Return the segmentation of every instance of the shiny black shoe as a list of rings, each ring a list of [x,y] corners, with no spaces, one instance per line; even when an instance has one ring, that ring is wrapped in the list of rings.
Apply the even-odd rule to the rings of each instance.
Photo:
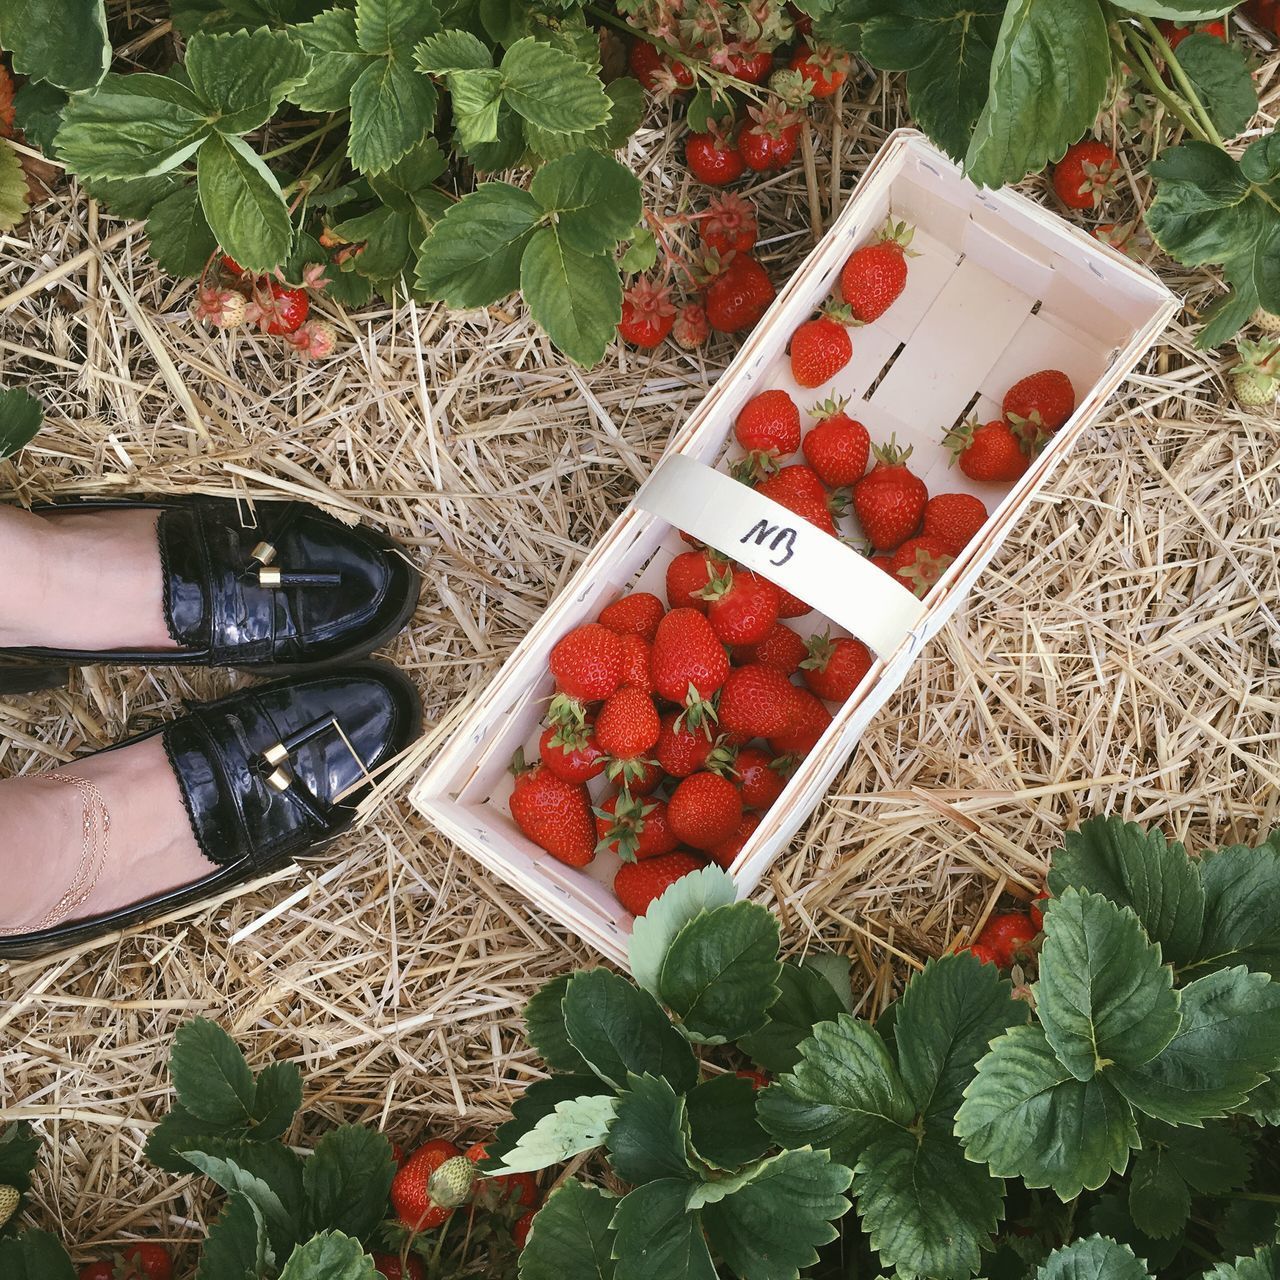
[[[211,864],[211,875],[181,888],[94,918],[69,920],[35,932],[0,937],[0,959],[29,957],[68,948],[210,899],[288,863],[294,856],[314,852],[353,825],[357,805],[381,770],[421,735],[421,704],[414,686],[394,667],[370,661],[331,673],[313,674],[253,687],[214,702],[191,707],[186,716],[107,750],[114,752],[159,734],[178,782],[197,843]]]
[[[388,642],[407,624],[417,606],[421,582],[398,543],[368,528],[347,526],[316,507],[297,502],[256,503],[256,526],[245,528],[240,505],[229,499],[197,497],[171,500],[126,500],[65,503],[36,509],[37,515],[54,511],[157,510],[165,621],[180,649],[88,651],[35,648],[0,648],[0,694],[32,692],[65,684],[68,666],[96,664],[228,666],[264,674],[283,675],[360,660]]]

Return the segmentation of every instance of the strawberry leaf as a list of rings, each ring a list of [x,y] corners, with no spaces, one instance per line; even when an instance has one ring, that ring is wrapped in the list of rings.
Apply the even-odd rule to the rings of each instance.
[[[707,1043],[725,1043],[763,1027],[769,1008],[781,994],[777,982],[781,967],[778,957],[780,931],[776,917],[757,904],[742,902],[718,908],[688,923],[674,939],[664,961],[659,981],[659,996],[680,1020],[681,1029],[692,1039]]]
[[[501,62],[502,90],[505,100],[521,117],[542,129],[557,133],[578,133],[603,125],[609,119],[611,104],[598,77],[588,65],[570,54],[532,37],[526,37],[510,45]]]
[[[1122,10],[1151,17],[1169,19],[1184,25],[1190,22],[1197,22],[1221,16],[1236,7],[1232,0],[1114,0],[1116,7]]]
[[[280,1272],[279,1280],[376,1280],[376,1273],[373,1259],[365,1253],[360,1242],[339,1232],[326,1232],[298,1245]]]
[[[1222,1116],[1244,1105],[1247,1094],[1280,1066],[1280,986],[1264,975],[1241,967],[1221,970],[1191,983],[1181,991],[1182,1022],[1177,1034],[1157,1057],[1136,1068],[1117,1067],[1107,1073],[1133,1106],[1156,1119],[1172,1124],[1197,1124],[1207,1118]]]
[[[75,1280],[76,1271],[61,1243],[53,1235],[31,1228],[20,1236],[0,1240],[0,1274],[7,1280]]]
[[[445,76],[458,72],[472,70],[488,70],[493,68],[492,52],[477,36],[468,31],[451,29],[430,36],[416,47],[414,58],[415,63],[421,71],[428,74]]]
[[[642,211],[640,183],[633,173],[611,157],[592,151],[580,151],[544,165],[532,179],[530,193],[546,212],[554,216],[557,235],[567,247],[588,255],[609,251],[628,234],[640,219]]]
[[[1021,1177],[1030,1188],[1051,1187],[1064,1202],[1103,1184],[1113,1171],[1122,1172],[1127,1165],[1129,1150],[1140,1144],[1131,1106],[1109,1081],[1112,1071],[1085,1082],[1078,1081],[1058,1059],[1040,1026],[1012,1028],[993,1043],[991,1051],[984,1057],[956,1115],[956,1135],[962,1139],[968,1159],[986,1162],[996,1177]]]
[[[522,1136],[530,1131],[561,1102],[595,1094],[612,1096],[613,1088],[593,1074],[580,1075],[557,1075],[531,1084],[512,1106],[512,1118],[499,1126],[493,1139],[486,1144],[488,1158],[478,1166],[483,1172],[492,1173],[499,1168],[502,1160]]]
[[[1146,1268],[1126,1246],[1108,1238],[1093,1236],[1070,1244],[1054,1251],[1036,1273],[1036,1280],[1152,1280]]]
[[[256,129],[269,120],[288,93],[305,83],[311,60],[301,44],[285,33],[262,28],[256,31],[221,35],[196,35],[187,44],[185,67],[193,89],[211,111],[213,126],[223,133],[238,134]]]
[[[44,416],[40,402],[24,390],[17,388],[0,388],[0,460],[14,455],[33,439],[42,425]],[[6,1179],[0,1178],[1,1185]]]
[[[0,1133],[0,1185],[10,1186],[21,1192],[25,1192],[30,1188],[32,1175],[38,1159],[41,1143],[28,1121],[10,1123]]]
[[[1250,1091],[1246,1105],[1242,1109],[1261,1125],[1280,1127],[1280,1074],[1272,1073],[1262,1084]]]
[[[610,1163],[620,1178],[633,1185],[665,1178],[692,1178],[686,1155],[689,1130],[684,1097],[676,1093],[665,1079],[646,1074],[628,1077],[628,1089],[621,1093],[606,1142]]]
[[[1205,897],[1198,870],[1181,844],[1167,842],[1162,833],[1112,817],[1087,820],[1078,830],[1065,833],[1063,848],[1054,854],[1048,880],[1051,891],[1059,895],[1069,886],[1097,894],[1134,911],[1151,941],[1160,943],[1164,959],[1180,965],[1192,959],[1199,945],[1204,919]]]
[[[628,957],[630,967],[637,983],[652,994],[658,995],[662,964],[673,940],[683,927],[701,914],[731,903],[737,898],[734,881],[727,872],[717,866],[709,866],[682,877],[669,887],[652,903],[644,916],[637,919],[633,928]]]
[[[190,1115],[209,1124],[246,1127],[252,1121],[256,1087],[252,1073],[240,1050],[230,1036],[217,1024],[202,1018],[194,1018],[183,1024],[176,1033],[170,1056],[170,1070],[179,1101]]]
[[[1128,1205],[1135,1226],[1146,1235],[1159,1239],[1173,1238],[1183,1231],[1190,1213],[1191,1198],[1188,1186],[1178,1172],[1168,1151],[1161,1146],[1144,1144],[1144,1149],[1135,1156],[1130,1175]]]
[[[191,1165],[227,1192],[242,1194],[252,1201],[263,1217],[273,1252],[279,1257],[287,1256],[296,1244],[302,1224],[286,1207],[280,1193],[263,1177],[265,1161],[256,1161],[258,1173],[245,1168],[231,1158],[202,1151],[185,1151],[180,1154]],[[281,1146],[276,1151],[286,1151]]]
[[[612,1095],[598,1094],[578,1097],[557,1103],[553,1111],[539,1119],[533,1127],[519,1137],[511,1148],[499,1158],[494,1158],[494,1170],[500,1173],[531,1172],[562,1163],[576,1155],[593,1150],[604,1143],[618,1107],[618,1100]]]
[[[616,1234],[614,1248],[616,1280],[718,1280],[698,1217],[685,1209],[689,1186],[685,1180],[668,1178],[648,1183],[633,1190],[618,1203],[610,1225]]]
[[[243,1279],[249,1276],[261,1276],[275,1261],[262,1215],[252,1200],[243,1194],[236,1193],[229,1196],[220,1217],[209,1228],[202,1250],[197,1280]]]
[[[1172,969],[1162,964],[1159,946],[1149,943],[1134,912],[1093,893],[1069,888],[1058,898],[1047,902],[1044,913],[1046,940],[1041,952],[1040,979],[1035,988],[1038,1012],[1046,1037],[1061,1060],[1078,1080],[1086,1081],[1114,1063],[1124,1067],[1138,1067],[1154,1058],[1176,1035],[1180,1022],[1178,999],[1172,987]]]
[[[27,214],[29,206],[29,190],[25,174],[19,154],[6,142],[0,145],[0,232],[7,232],[17,226]]]
[[[812,1032],[816,1024],[836,1019],[846,1008],[839,995],[825,976],[810,964],[787,961],[781,967],[777,981],[780,992],[779,998],[768,1008],[764,1024],[756,1031],[739,1039],[739,1047],[763,1069],[777,1073],[790,1071],[800,1059],[799,1046]]]
[[[69,100],[67,93],[47,82],[33,80],[24,85],[14,96],[16,123],[23,133],[27,142],[47,155],[54,155],[54,138],[62,121],[62,114]]]
[[[1193,33],[1178,44],[1175,56],[1191,82],[1215,127],[1224,138],[1232,138],[1243,132],[1258,111],[1258,95],[1242,49],[1236,44],[1203,33]]]
[[[1274,890],[1280,879],[1280,851],[1268,843],[1256,849],[1237,846],[1204,854],[1198,866],[1206,897],[1205,922],[1198,953],[1186,972],[1196,974],[1241,964],[1280,979],[1280,896]]]
[[[81,185],[93,198],[111,207],[113,211],[123,217],[145,219],[168,196],[189,186],[194,197],[194,186],[178,172],[170,172],[148,178],[132,179],[81,179]]]
[[[196,184],[189,182],[161,200],[151,210],[147,228],[152,256],[165,271],[180,277],[198,275],[218,244],[201,205]]]
[[[55,5],[43,0],[0,0],[0,47],[10,51],[14,70],[40,80],[48,81],[65,90],[84,90],[99,84],[110,62],[111,46],[107,32],[103,0],[60,0]]]
[[[565,1025],[563,1002],[571,976],[566,973],[544,984],[526,1004],[523,1013],[528,1039],[547,1065],[557,1071],[586,1072],[591,1069],[569,1040]]]
[[[290,1126],[302,1102],[302,1084],[300,1072],[294,1063],[281,1061],[270,1064],[257,1074],[252,1111],[253,1122],[248,1133],[256,1141],[264,1141],[281,1136]]]
[[[288,210],[278,183],[266,164],[241,137],[214,133],[201,148],[197,160],[197,186],[201,207],[218,244],[248,271],[268,271],[287,260],[294,235]]]
[[[971,180],[983,186],[997,187],[1042,169],[1049,160],[1058,158],[1091,127],[1103,105],[1111,78],[1112,58],[1106,19],[1098,0],[1011,0],[1004,14],[992,58],[989,96],[975,125],[964,163]],[[1069,49],[1072,56],[1063,58],[1061,51]]]
[[[348,106],[353,85],[372,57],[361,49],[356,33],[356,14],[351,10],[335,8],[321,13],[311,22],[295,26],[291,32],[311,60],[304,82],[289,89],[288,98],[305,111],[330,112],[341,110]]]
[[[481,71],[461,71],[449,76],[454,121],[460,146],[465,150],[494,142],[498,137],[498,125],[502,100],[502,88],[501,73],[493,69]]]
[[[1129,1191],[1129,1206],[1136,1226],[1147,1235],[1165,1240],[1181,1233],[1189,1213],[1192,1189],[1203,1194],[1221,1195],[1241,1186],[1248,1180],[1252,1158],[1248,1146],[1225,1124],[1209,1122],[1199,1129],[1179,1128],[1147,1120],[1141,1125],[1143,1149],[1134,1160]]]
[[[610,1225],[617,1202],[605,1191],[572,1179],[557,1187],[539,1210],[529,1240],[519,1258],[519,1280],[613,1280],[615,1269],[613,1258],[614,1233]]]
[[[329,1131],[320,1139],[302,1171],[308,1225],[311,1230],[336,1229],[362,1239],[373,1231],[383,1216],[396,1169],[391,1143],[384,1135],[360,1125],[348,1124]]]
[[[1236,1258],[1234,1265],[1221,1263],[1211,1271],[1205,1273],[1201,1280],[1280,1280],[1280,1244],[1272,1244],[1260,1249],[1251,1257]]]
[[[756,1091],[751,1081],[731,1074],[725,1074],[700,1084],[687,1095],[686,1102],[691,1144],[698,1157],[717,1169],[734,1169],[760,1158],[770,1145],[768,1136],[760,1125],[756,1113]]]
[[[534,233],[521,259],[520,286],[531,314],[565,355],[585,368],[598,363],[612,339],[622,314],[622,287],[618,269],[610,255],[586,255],[563,243],[553,229],[545,228]]]

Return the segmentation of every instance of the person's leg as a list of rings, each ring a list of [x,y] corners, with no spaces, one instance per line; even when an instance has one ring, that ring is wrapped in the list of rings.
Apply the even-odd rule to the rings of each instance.
[[[156,535],[157,511],[137,510],[37,515],[0,503],[0,562],[6,587],[0,594],[0,646],[95,650],[125,648],[176,649],[164,620],[162,572]]]
[[[0,847],[4,868],[4,892],[0,894],[0,934],[36,930],[62,911],[64,895],[78,885],[83,890],[66,920],[90,918],[207,877],[216,870],[197,847],[175,778],[158,736],[129,747],[96,755],[58,770],[58,774],[90,786],[40,776],[0,779]]]

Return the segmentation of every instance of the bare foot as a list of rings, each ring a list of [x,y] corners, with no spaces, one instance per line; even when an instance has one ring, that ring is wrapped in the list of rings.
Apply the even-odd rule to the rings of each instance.
[[[0,897],[0,933],[26,932],[68,920],[92,918],[211,876],[217,868],[202,855],[194,839],[178,785],[158,735],[132,746],[92,756],[57,771],[91,787],[36,776],[0,780],[0,858],[4,873],[4,892]],[[65,897],[77,884],[76,904],[63,920],[49,919],[65,912]],[[98,797],[110,823],[101,820]]]
[[[87,650],[138,649],[177,649],[164,620],[162,572],[156,530],[158,511],[126,510],[36,516],[12,507],[0,507],[0,548],[5,566],[6,596],[13,609],[0,607],[0,647],[33,647]]]

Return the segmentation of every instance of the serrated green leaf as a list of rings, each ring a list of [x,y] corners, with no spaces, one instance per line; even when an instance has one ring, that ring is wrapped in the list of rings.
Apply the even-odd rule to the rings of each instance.
[[[1198,871],[1181,844],[1168,842],[1159,830],[1145,830],[1116,816],[1085,821],[1078,831],[1067,831],[1062,848],[1054,854],[1048,880],[1051,891],[1057,895],[1069,886],[1094,892],[1134,910],[1151,941],[1160,943],[1165,960],[1181,965],[1192,958],[1199,944],[1204,917],[1204,894]]]
[[[503,103],[499,107],[497,123],[497,136],[492,142],[465,144],[456,128],[454,138],[456,148],[470,159],[479,173],[492,173],[511,168],[520,163],[526,154],[523,121]]]
[[[29,189],[21,161],[17,153],[7,141],[0,140],[0,232],[8,232],[18,225],[27,214],[29,207]]]
[[[378,58],[369,63],[356,79],[351,88],[351,126],[349,151],[352,164],[363,173],[377,173],[385,170],[407,153],[431,129],[438,94],[432,82],[401,61],[389,58]]]
[[[365,1253],[361,1243],[338,1232],[320,1234],[297,1246],[280,1273],[279,1280],[374,1280],[376,1273],[373,1259]]]
[[[496,70],[456,72],[449,77],[452,97],[453,117],[460,145],[466,150],[497,141],[502,95],[501,73]]]
[[[527,192],[505,183],[483,183],[451,208],[423,243],[418,262],[417,285],[430,298],[442,300],[451,307],[466,308],[488,305],[519,288],[521,258],[543,211]]]
[[[348,107],[352,86],[372,57],[360,48],[356,35],[356,14],[350,9],[332,8],[318,14],[313,21],[295,26],[292,33],[312,60],[304,81],[289,91],[288,98],[305,111],[332,112]]]
[[[417,44],[441,28],[440,14],[432,0],[357,0],[356,8],[357,36],[359,47],[367,54],[408,60]]]
[[[198,276],[217,247],[217,242],[200,203],[196,184],[188,183],[160,201],[151,211],[147,228],[151,255],[164,271],[179,277]]]
[[[513,1104],[511,1110],[512,1118],[499,1126],[493,1139],[486,1144],[488,1157],[480,1166],[483,1171],[491,1173],[496,1170],[505,1154],[512,1149],[520,1137],[529,1132],[561,1102],[593,1094],[613,1096],[613,1087],[592,1074],[579,1075],[559,1075],[531,1084]]]
[[[172,1173],[191,1174],[194,1168],[179,1153],[188,1150],[199,1149],[213,1139],[241,1135],[245,1132],[244,1125],[214,1125],[193,1116],[178,1102],[149,1134],[145,1148],[146,1159],[158,1167]]]
[[[528,121],[521,121],[529,149],[547,160],[559,159],[583,150],[614,151],[622,147],[642,122],[646,105],[644,91],[638,82],[628,77],[622,77],[606,85],[605,91],[611,103],[609,119],[603,124],[585,132],[557,133],[538,128]]]
[[[962,1140],[969,1160],[985,1161],[997,1177],[1021,1177],[1030,1188],[1051,1187],[1064,1202],[1102,1185],[1113,1171],[1123,1172],[1130,1151],[1140,1143],[1130,1106],[1110,1082],[1112,1071],[1082,1083],[1060,1062],[1038,1025],[1012,1028],[993,1043],[991,1052],[981,1060],[956,1117],[955,1133]]]
[[[566,1030],[571,1042],[595,1073],[618,1088],[625,1085],[629,1074],[642,1075],[647,1073],[663,1077],[679,1092],[687,1091],[697,1081],[697,1063],[689,1046],[653,998],[623,978],[604,969],[592,969],[573,974],[562,1003]]]
[[[0,460],[15,454],[33,439],[43,423],[43,408],[38,400],[21,388],[0,388]],[[0,1183],[4,1183],[6,1179],[0,1178]]]
[[[1036,1272],[1036,1280],[1151,1280],[1145,1267],[1127,1247],[1104,1237],[1094,1236],[1055,1250]]]
[[[1235,7],[1231,0],[1116,0],[1116,7],[1129,12],[1153,17],[1173,20],[1185,25],[1189,22],[1205,20],[1223,15]]]
[[[937,1277],[941,1280],[964,1280],[980,1270],[982,1248],[987,1245],[1003,1214],[1003,1184],[983,1167],[966,1160],[959,1145],[949,1132],[915,1134],[902,1129],[888,1128],[863,1153],[854,1171],[854,1189],[862,1224],[883,1264],[896,1267],[901,1275]]]
[[[1203,1280],[1280,1280],[1280,1244],[1273,1244],[1258,1250],[1252,1257],[1237,1258],[1234,1265],[1222,1264],[1204,1275]]]
[[[269,120],[286,96],[305,82],[311,61],[303,46],[284,32],[261,29],[222,35],[197,34],[188,42],[184,65],[194,91],[210,110],[210,121],[220,132],[238,134],[254,130]]]
[[[405,273],[413,256],[409,237],[410,227],[410,216],[383,205],[357,217],[336,223],[333,227],[335,234],[352,243],[363,244],[363,249],[356,259],[358,272],[376,280],[400,279]]]
[[[1174,1127],[1151,1121],[1143,1125],[1144,1145],[1157,1143],[1167,1150],[1179,1174],[1193,1190],[1203,1194],[1222,1195],[1242,1186],[1248,1181],[1252,1161],[1250,1149],[1226,1122],[1207,1121],[1202,1128]]]
[[[75,1280],[76,1272],[62,1244],[53,1236],[40,1230],[30,1229],[19,1236],[0,1240],[0,1274],[7,1280]]]
[[[763,1027],[769,1008],[779,996],[778,976],[782,967],[778,959],[780,932],[776,918],[759,904],[741,902],[718,908],[688,923],[675,938],[667,953],[659,980],[660,999],[676,1014],[685,1033],[702,1042],[725,1043]]]
[[[582,151],[545,164],[533,178],[529,192],[546,212],[554,215],[557,234],[565,245],[584,254],[596,254],[611,250],[639,221],[642,210],[639,180],[627,168],[608,156],[592,151]]]
[[[479,0],[479,16],[485,32],[490,38],[500,44],[509,45],[523,36],[531,34],[533,11],[523,0]]]
[[[1233,138],[1245,130],[1258,110],[1258,95],[1242,50],[1238,45],[1206,34],[1193,33],[1179,43],[1175,55],[1199,97],[1215,127],[1224,138]]]
[[[675,1093],[667,1081],[650,1075],[628,1077],[628,1088],[620,1095],[606,1142],[610,1163],[620,1178],[634,1185],[666,1178],[687,1178],[692,1176],[686,1160],[686,1146],[689,1136],[684,1097]]]
[[[992,58],[989,96],[974,128],[965,159],[966,173],[979,185],[997,187],[1042,169],[1049,160],[1057,159],[1092,126],[1104,102],[1111,75],[1111,51],[1106,20],[1098,0],[1011,0],[1003,18]],[[1061,57],[1061,50],[1072,49],[1071,59]]]
[[[819,973],[825,978],[835,992],[845,1012],[854,1012],[855,1004],[852,989],[852,964],[849,956],[840,953],[827,951],[813,951],[800,958],[799,963],[802,970]]]
[[[209,1228],[202,1250],[196,1280],[259,1280],[267,1268],[275,1264],[263,1218],[253,1201],[246,1196],[236,1193],[229,1196],[221,1215]]]
[[[771,1143],[756,1115],[756,1091],[753,1081],[726,1073],[696,1086],[685,1098],[692,1148],[703,1161],[718,1169],[736,1169],[763,1156]]]
[[[586,63],[550,45],[531,37],[525,37],[508,47],[500,64],[504,99],[520,116],[542,129],[557,133],[577,133],[587,131],[605,123],[609,117],[611,105],[598,76]]]
[[[872,12],[863,14],[861,53],[875,66],[886,71],[907,71],[906,87],[911,116],[928,135],[954,159],[961,160],[968,149],[973,131],[988,98],[991,64],[1006,0],[898,0],[891,4],[869,5]]]
[[[287,1131],[302,1102],[302,1081],[300,1072],[294,1063],[279,1061],[267,1065],[256,1077],[250,1134],[256,1141],[263,1141],[282,1136]]]
[[[143,219],[147,218],[161,201],[190,184],[180,173],[170,172],[147,178],[125,180],[115,179],[80,179],[81,184],[91,197],[110,208],[113,214],[121,217]]]
[[[1144,1233],[1157,1239],[1167,1239],[1177,1236],[1184,1228],[1190,1212],[1190,1193],[1185,1181],[1180,1175],[1167,1151],[1159,1145],[1146,1145],[1135,1157],[1130,1176],[1128,1205],[1135,1226]]]
[[[709,866],[680,878],[652,903],[645,915],[635,921],[629,946],[628,961],[636,982],[652,994],[659,995],[659,980],[666,955],[677,934],[691,921],[701,914],[732,903],[736,900],[736,889],[732,876],[717,866]]]
[[[714,122],[732,119],[734,114],[732,100],[725,94],[718,95],[708,88],[700,87],[695,92],[686,109],[686,122],[690,130],[697,133],[706,132]]]
[[[1199,865],[1207,903],[1202,941],[1194,962],[1185,971],[1194,975],[1239,964],[1280,978],[1280,895],[1274,891],[1280,880],[1280,852],[1266,844],[1259,849],[1233,848],[1204,854]]]
[[[1242,1109],[1260,1124],[1276,1127],[1280,1127],[1280,1076],[1273,1072],[1265,1081],[1250,1092],[1246,1105]]]
[[[663,1179],[637,1188],[624,1197],[617,1205],[611,1224],[616,1235],[613,1244],[616,1280],[718,1280],[698,1218],[686,1210],[688,1183],[680,1179]]]
[[[461,71],[493,69],[493,62],[491,50],[477,37],[469,32],[455,29],[443,31],[429,37],[417,46],[414,57],[416,66],[424,73],[442,76]]]
[[[543,985],[525,1006],[523,1014],[528,1039],[547,1065],[556,1071],[586,1072],[591,1069],[569,1040],[565,1025],[562,1005],[571,975],[564,974]]]
[[[30,1188],[32,1175],[39,1156],[41,1142],[29,1122],[21,1121],[9,1124],[0,1133],[0,1184],[12,1187],[22,1194]]]
[[[22,131],[27,142],[49,156],[53,156],[55,136],[62,123],[62,114],[69,100],[66,92],[49,83],[41,81],[28,81],[14,96],[15,122]]]
[[[226,1166],[231,1165],[239,1172],[234,1176],[246,1175],[259,1181],[271,1190],[279,1200],[287,1220],[300,1226],[304,1207],[302,1159],[293,1151],[279,1142],[258,1142],[239,1136],[206,1136],[201,1141],[199,1153],[208,1160],[216,1162],[220,1172],[210,1175],[228,1190],[234,1189],[232,1185],[221,1180],[226,1174]]]
[[[520,287],[531,314],[561,352],[584,368],[598,363],[613,338],[622,314],[622,287],[618,268],[609,255],[584,255],[562,243],[551,228],[543,228],[533,234],[521,260]]]
[[[1113,1064],[1134,1068],[1152,1059],[1174,1038],[1180,1023],[1178,999],[1172,988],[1172,970],[1163,964],[1159,948],[1147,941],[1135,912],[1087,891],[1068,888],[1057,898],[1046,903],[1044,913],[1045,940],[1040,954],[1040,978],[1034,989],[1038,1013],[1047,1038],[1060,1059],[1079,1080],[1087,1080]]]
[[[413,212],[415,197],[431,189],[431,184],[446,170],[447,160],[435,138],[429,137],[424,139],[399,161],[380,174],[369,176],[367,180],[373,193],[387,205],[400,212]]]
[[[611,1222],[617,1202],[603,1190],[571,1179],[552,1192],[537,1214],[529,1240],[519,1257],[519,1280],[614,1280],[615,1270],[612,1254],[614,1238]]]
[[[141,178],[165,172],[178,166],[195,153],[210,130],[204,107],[192,91],[172,78],[146,73],[125,76],[107,75],[96,89],[72,97],[63,113],[63,122],[55,140],[57,154],[72,172],[91,178]]]
[[[1127,1189],[1103,1192],[1091,1198],[1092,1202],[1075,1219],[1077,1236],[1102,1234],[1126,1246],[1156,1275],[1160,1275],[1181,1250],[1182,1240],[1161,1241],[1140,1232],[1134,1224],[1129,1210]]]
[[[909,1127],[915,1115],[905,1087],[881,1037],[864,1022],[842,1013],[834,1022],[820,1023],[800,1046],[801,1059],[792,1072],[783,1076],[759,1096],[758,1114],[765,1129],[784,1147],[801,1147],[811,1143],[830,1148],[833,1158],[852,1166],[863,1149],[890,1125]]]
[[[206,140],[197,157],[197,186],[201,208],[220,246],[247,270],[266,272],[284,263],[290,254],[293,233],[288,210],[276,178],[249,145],[240,137],[216,134]]]
[[[280,1195],[264,1178],[240,1166],[235,1160],[201,1151],[183,1151],[182,1156],[192,1166],[225,1190],[243,1195],[252,1201],[264,1220],[271,1247],[277,1258],[289,1255],[297,1240],[299,1223],[286,1206]]]
[[[1012,999],[1012,984],[1001,978],[995,966],[983,964],[966,951],[927,961],[924,969],[912,977],[896,1006],[895,1035],[899,1072],[917,1111],[928,1119],[953,1117],[974,1074],[977,1061],[987,1053],[990,1043],[1007,1029],[1026,1021],[1026,1006]]]
[[[800,1270],[818,1261],[817,1247],[837,1238],[835,1224],[851,1207],[845,1195],[853,1175],[850,1169],[833,1162],[828,1151],[789,1150],[762,1162],[749,1172],[727,1182],[703,1184],[689,1201],[692,1207],[701,1200],[701,1220],[711,1245],[734,1274],[746,1280],[793,1280]]]
[[[107,31],[103,0],[63,0],[51,5],[45,0],[0,0],[0,46],[10,51],[14,70],[37,80],[45,80],[65,90],[84,90],[98,84],[110,64],[111,46]]]
[[[184,1023],[175,1034],[169,1062],[171,1075],[178,1098],[186,1112],[197,1119],[214,1125],[247,1127],[252,1121],[256,1087],[253,1074],[234,1040],[217,1024],[202,1018],[194,1018]]]
[[[542,1117],[531,1129],[520,1135],[512,1147],[494,1162],[495,1171],[505,1173],[536,1171],[565,1161],[577,1154],[595,1149],[604,1143],[619,1103],[613,1096],[600,1094],[583,1096],[558,1103],[550,1114]]]
[[[308,1223],[312,1231],[333,1229],[361,1239],[369,1236],[383,1216],[397,1166],[391,1145],[384,1135],[358,1125],[344,1125],[325,1133],[302,1169]]]
[[[765,1023],[759,1030],[739,1039],[739,1045],[761,1068],[776,1073],[791,1070],[800,1059],[799,1047],[818,1023],[833,1020],[846,1010],[846,1006],[825,976],[814,966],[788,961],[781,968],[778,980],[781,995],[768,1009]]]
[[[1108,1074],[1129,1101],[1146,1114],[1171,1124],[1197,1124],[1204,1119],[1219,1117],[1243,1105],[1248,1092],[1259,1085],[1270,1072],[1280,1067],[1280,987],[1264,975],[1239,968],[1214,972],[1182,989],[1182,1023],[1178,1033],[1160,1055],[1139,1068],[1116,1068]]]

